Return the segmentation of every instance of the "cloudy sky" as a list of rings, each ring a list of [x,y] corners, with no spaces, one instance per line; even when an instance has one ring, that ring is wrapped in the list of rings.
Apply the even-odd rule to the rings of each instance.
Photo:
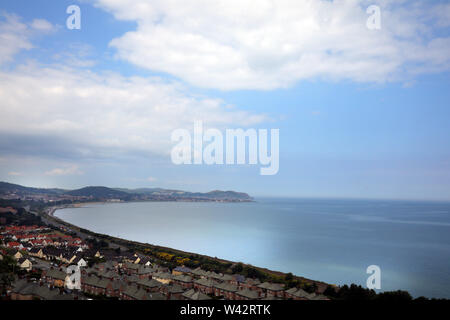
[[[256,196],[383,198],[450,200],[450,5],[448,1],[264,0],[151,0],[99,0],[93,1],[7,0],[0,3],[0,180],[32,186],[73,188],[89,185],[177,188],[198,191],[221,189],[244,191]],[[280,169],[276,176],[260,176],[259,165],[232,166],[173,165],[170,158],[171,132],[179,127],[192,130],[194,122],[200,120],[210,128],[280,128]],[[67,6],[77,4],[81,10],[81,30],[69,30],[66,26]],[[381,29],[369,29],[366,23],[370,15],[366,11],[370,5],[380,6]]]

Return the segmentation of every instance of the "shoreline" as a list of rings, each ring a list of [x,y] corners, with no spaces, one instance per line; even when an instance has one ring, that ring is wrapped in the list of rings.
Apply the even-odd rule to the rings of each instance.
[[[78,230],[78,232],[83,232],[92,237],[104,239],[115,245],[122,246],[129,248],[138,246],[144,249],[150,249],[165,250],[174,253],[184,255],[194,255],[222,263],[236,264],[241,263],[242,265],[252,267],[268,275],[279,277],[284,277],[290,272],[284,272],[273,270],[267,268],[255,266],[248,263],[237,261],[233,261],[198,253],[181,250],[153,244],[144,243],[132,240],[120,238],[105,234],[100,234],[88,229],[82,228],[66,221],[56,216],[55,215],[55,211],[67,208],[81,208],[86,205],[91,204],[99,204],[116,203],[114,202],[85,202],[81,203],[69,204],[67,205],[50,207],[44,210],[44,213],[61,224],[72,229]],[[293,278],[305,283],[314,284],[317,286],[317,291],[321,293],[329,286],[338,288],[339,286],[321,281],[307,278],[293,274]],[[132,201],[124,201],[123,203],[134,202]]]

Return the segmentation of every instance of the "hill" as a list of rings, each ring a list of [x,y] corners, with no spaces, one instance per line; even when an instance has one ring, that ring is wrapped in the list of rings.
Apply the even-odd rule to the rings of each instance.
[[[102,186],[90,186],[72,190],[37,188],[32,188],[0,181],[0,198],[9,199],[28,199],[48,201],[53,201],[66,200],[64,201],[97,200],[102,201],[116,199],[127,201],[135,200],[142,201],[220,201],[231,202],[254,201],[248,194],[234,191],[225,191],[215,190],[207,193],[195,192],[158,188],[141,188],[137,189],[115,188],[110,188]]]
[[[0,194],[10,193],[23,194],[37,194],[58,195],[62,194],[66,191],[62,189],[51,188],[53,189],[39,188],[27,187],[15,184],[4,182],[0,182]]]
[[[90,186],[70,191],[66,192],[65,194],[73,196],[82,197],[104,198],[107,199],[116,199],[114,198],[121,199],[127,198],[131,195],[125,192],[110,188],[101,186]]]

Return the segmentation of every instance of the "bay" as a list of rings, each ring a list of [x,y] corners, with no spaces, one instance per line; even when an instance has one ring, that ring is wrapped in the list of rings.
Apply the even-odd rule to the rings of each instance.
[[[378,265],[381,269],[381,291],[405,289],[415,296],[450,298],[450,203],[437,202],[323,199],[287,199],[261,198],[252,203],[144,202],[89,204],[80,208],[68,208],[56,211],[56,216],[71,223],[93,231],[123,238],[252,264],[338,285],[354,283],[365,285],[368,275],[365,271],[369,265]]]

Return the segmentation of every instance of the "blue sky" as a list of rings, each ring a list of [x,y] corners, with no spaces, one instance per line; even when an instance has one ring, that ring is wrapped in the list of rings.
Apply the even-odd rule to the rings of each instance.
[[[450,6],[444,1],[401,1],[309,1],[306,7],[296,1],[262,2],[256,10],[248,1],[209,2],[193,1],[188,4],[178,1],[39,1],[3,1],[0,7],[0,104],[2,115],[0,141],[0,180],[34,186],[74,188],[89,185],[134,187],[155,186],[203,191],[219,189],[244,191],[256,196],[382,198],[450,200],[449,94]],[[177,128],[191,129],[197,119],[215,128],[280,128],[280,171],[274,176],[259,176],[259,166],[216,166],[172,165],[170,158],[170,133]],[[67,30],[65,9],[73,3],[81,7],[81,30]],[[366,9],[372,3],[381,7],[381,30],[368,30]]]

